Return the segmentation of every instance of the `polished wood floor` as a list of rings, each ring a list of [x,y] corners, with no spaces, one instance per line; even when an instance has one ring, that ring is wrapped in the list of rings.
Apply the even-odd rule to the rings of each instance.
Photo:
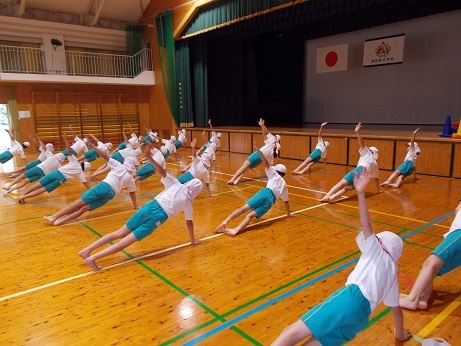
[[[322,164],[314,165],[312,172],[301,176],[287,175],[291,208],[296,217],[285,219],[283,204],[279,199],[272,209],[245,232],[235,237],[213,234],[214,228],[232,211],[241,205],[265,184],[263,168],[259,167],[247,173],[239,185],[230,187],[225,183],[245,159],[246,155],[224,153],[219,154],[210,181],[216,197],[208,197],[204,190],[194,202],[194,220],[197,236],[203,240],[202,244],[191,247],[183,214],[170,220],[142,242],[134,244],[124,251],[100,260],[104,270],[95,273],[84,265],[77,252],[103,235],[119,228],[133,213],[129,193],[123,192],[103,207],[84,215],[76,222],[56,227],[50,226],[41,216],[53,213],[80,196],[84,189],[80,182],[73,180],[51,193],[32,198],[23,205],[16,203],[21,190],[2,195],[0,202],[0,249],[2,256],[0,267],[0,345],[268,345],[289,324],[344,284],[359,255],[355,239],[360,224],[354,190],[338,203],[326,205],[317,200],[347,172],[348,167],[329,165],[325,171]],[[386,189],[383,194],[375,195],[371,183],[367,192],[370,213],[375,231],[391,230],[404,238],[405,246],[401,260],[399,280],[402,292],[408,292],[424,260],[441,240],[453,220],[453,212],[461,195],[461,180],[419,175],[417,182],[406,181],[400,189]],[[427,311],[404,311],[405,325],[420,338],[442,337],[453,345],[461,345],[461,309],[460,268],[435,280],[434,302]],[[356,337],[349,345],[393,345],[391,312],[381,304],[374,312],[368,328]],[[163,189],[156,175],[137,184],[138,201],[141,206]],[[188,163],[189,148],[179,150],[179,160],[167,159],[168,172],[178,176],[180,168]],[[281,159],[290,171],[301,162]],[[383,181],[392,172],[380,171],[380,177]],[[5,174],[1,176],[0,184],[11,181]],[[406,345],[418,345],[418,341],[410,340]],[[93,171],[103,162],[95,161]]]

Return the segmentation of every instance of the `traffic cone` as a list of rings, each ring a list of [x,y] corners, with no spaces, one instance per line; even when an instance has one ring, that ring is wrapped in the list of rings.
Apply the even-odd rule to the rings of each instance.
[[[456,134],[452,135],[453,138],[461,139],[461,118],[458,126],[458,130]]]
[[[451,117],[449,114],[446,119],[445,125],[444,128],[443,133],[438,136],[442,137],[452,137],[451,126]]]

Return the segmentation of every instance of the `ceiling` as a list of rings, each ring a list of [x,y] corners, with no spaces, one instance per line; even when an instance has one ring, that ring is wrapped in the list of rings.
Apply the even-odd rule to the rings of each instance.
[[[123,30],[126,24],[136,24],[143,14],[151,0],[0,0],[0,15],[28,19],[41,20],[60,23],[82,25],[119,30]]]

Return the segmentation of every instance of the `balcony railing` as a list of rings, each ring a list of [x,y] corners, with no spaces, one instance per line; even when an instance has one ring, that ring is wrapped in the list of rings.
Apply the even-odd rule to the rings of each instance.
[[[45,51],[39,48],[35,48],[11,46],[4,46],[0,45],[0,72],[5,73],[34,74],[45,74],[79,76],[112,77],[121,78],[134,78],[144,71],[148,70],[152,71],[152,54],[150,49],[146,48],[143,49],[133,56],[112,54],[70,51],[60,50],[52,51]]]

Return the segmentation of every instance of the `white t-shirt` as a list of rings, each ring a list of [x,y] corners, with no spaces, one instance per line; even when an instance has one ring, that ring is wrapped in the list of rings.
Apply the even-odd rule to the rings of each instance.
[[[120,155],[125,159],[126,158],[130,156],[136,158],[137,158],[135,150],[131,144],[130,143],[126,143],[126,148],[119,150]]]
[[[166,168],[166,162],[164,157],[161,151],[156,148],[153,148],[153,150],[151,150],[151,153],[154,160],[158,163],[164,168]]]
[[[373,153],[366,147],[362,147],[364,148],[359,148],[360,158],[359,158],[357,166],[361,166],[366,168],[369,170],[371,179],[372,178],[378,178],[379,176],[379,170],[378,165],[376,161],[373,157]]]
[[[88,148],[84,141],[79,138],[80,137],[75,136],[74,139],[75,143],[71,145],[71,149],[73,149],[77,155],[81,152],[83,151],[84,152],[88,151]]]
[[[66,179],[74,178],[78,178],[81,182],[86,182],[86,178],[79,162],[77,158],[73,155],[69,155],[67,159],[68,159],[69,163],[63,166],[58,169],[63,175]]]
[[[192,164],[189,170],[193,177],[199,179],[203,180],[205,183],[209,183],[209,172],[206,167],[200,159],[196,156],[195,156],[193,157],[192,158]]]
[[[443,235],[445,238],[451,233],[454,231],[461,229],[461,208],[460,208],[456,215],[454,220],[448,232]]]
[[[110,156],[110,152],[106,145],[103,142],[99,141],[97,143],[97,148],[107,154],[107,156]]]
[[[187,138],[186,134],[181,131],[178,131],[178,140],[181,141],[182,145],[183,144],[186,142]]]
[[[59,169],[61,167],[61,163],[57,158],[55,155],[50,152],[46,152],[46,154],[47,158],[42,162],[40,163],[35,167],[39,167],[43,171],[45,175],[51,172],[52,171]]]
[[[266,144],[259,149],[261,151],[268,161],[271,166],[273,163],[273,159],[274,143],[276,143],[276,137],[274,136],[270,133],[268,133],[264,142]]]
[[[267,182],[266,187],[271,189],[276,197],[277,198],[281,197],[280,198],[284,201],[288,201],[289,200],[288,195],[288,189],[285,181],[277,172],[272,165],[270,167],[265,169],[265,172],[268,178]]]
[[[315,148],[315,149],[319,149],[322,153],[321,158],[325,158],[326,157],[326,153],[327,147],[326,147],[322,137],[320,136],[319,135],[317,144]]]
[[[18,155],[22,158],[24,159],[26,158],[22,145],[17,141],[12,141],[11,144],[11,148],[9,149],[10,153],[14,156]]]
[[[45,149],[43,149],[40,145],[39,149],[40,153],[38,157],[36,158],[42,162],[47,158],[46,153],[49,150]]]
[[[192,220],[193,214],[193,208],[192,201],[188,198],[186,196],[183,190],[183,185],[176,179],[167,173],[166,177],[162,177],[161,180],[165,187],[165,190],[155,197],[155,199],[159,204],[168,216],[170,218],[176,215],[182,211],[184,212],[185,218],[187,220]]]
[[[106,177],[103,181],[110,185],[113,190],[117,195],[125,186],[131,192],[135,192],[136,188],[135,182],[133,178],[126,168],[121,163],[114,159],[110,158],[108,162],[107,161],[107,166],[111,168],[110,172],[108,173]]]
[[[414,162],[415,161],[417,157],[417,153],[415,147],[413,146],[414,147],[409,146],[408,149],[408,151],[405,157],[404,161],[410,161]]]
[[[356,266],[348,278],[346,285],[353,284],[358,285],[363,295],[370,303],[371,311],[373,311],[380,302],[384,301],[384,304],[390,307],[395,307],[399,306],[398,267],[390,255],[382,247],[374,234],[365,239],[362,231],[356,238],[357,244],[362,254]]]
[[[167,150],[171,153],[176,153],[176,146],[170,140],[162,139],[162,142]]]

